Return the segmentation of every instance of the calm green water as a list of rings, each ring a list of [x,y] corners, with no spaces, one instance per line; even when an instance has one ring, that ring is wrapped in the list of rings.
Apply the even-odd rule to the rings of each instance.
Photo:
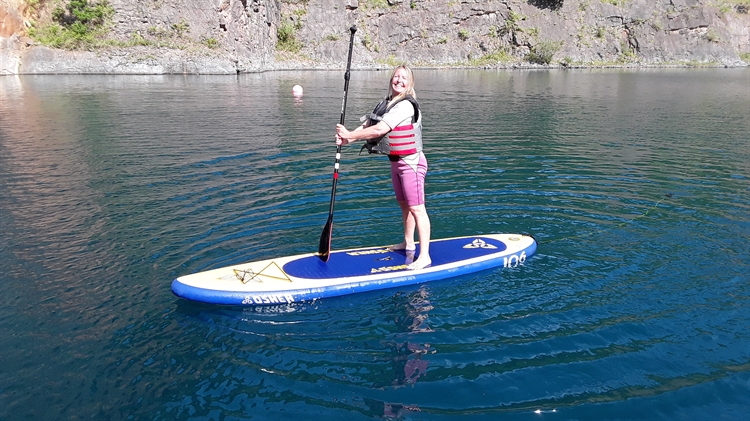
[[[414,286],[294,305],[259,309],[202,305],[174,298],[169,285],[176,276],[245,261],[315,251],[327,217],[334,152],[333,134],[340,110],[344,72],[282,72],[234,77],[166,76],[54,76],[0,77],[0,420],[56,419],[157,420],[375,419],[440,420],[740,419],[750,408],[750,69],[705,70],[493,71],[443,70],[417,71],[417,90],[423,107],[428,160],[427,202],[435,238],[495,232],[531,233],[539,240],[539,250],[524,266]],[[345,149],[337,197],[333,249],[397,242],[400,216],[390,189],[387,161],[361,155],[352,147]],[[352,72],[347,117],[350,127],[384,95],[388,75],[383,72]],[[294,83],[306,88],[302,100],[291,97]]]

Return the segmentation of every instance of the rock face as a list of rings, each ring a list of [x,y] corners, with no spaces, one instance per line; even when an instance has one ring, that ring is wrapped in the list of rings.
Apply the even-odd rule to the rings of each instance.
[[[22,2],[15,0],[11,3],[9,0],[5,0],[7,5],[0,4],[0,38],[8,38],[14,34],[24,30],[24,21],[22,13],[25,7]]]
[[[750,17],[746,3],[735,0],[206,0],[108,0],[116,11],[109,37],[121,45],[89,51],[63,51],[37,45],[25,35],[29,20],[45,12],[30,10],[25,0],[0,0],[0,74],[81,73],[130,74],[157,73],[201,73],[226,74],[292,68],[342,68],[347,58],[350,25],[358,26],[353,68],[388,67],[403,61],[414,66],[471,66],[494,67],[555,66],[633,66],[695,64],[744,66],[750,52]]]

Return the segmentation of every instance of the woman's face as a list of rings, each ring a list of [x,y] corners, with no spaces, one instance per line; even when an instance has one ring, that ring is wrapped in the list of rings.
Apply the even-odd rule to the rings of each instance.
[[[409,83],[410,83],[407,70],[403,68],[398,68],[395,72],[391,81],[391,86],[393,91],[395,95],[398,95],[409,89]]]

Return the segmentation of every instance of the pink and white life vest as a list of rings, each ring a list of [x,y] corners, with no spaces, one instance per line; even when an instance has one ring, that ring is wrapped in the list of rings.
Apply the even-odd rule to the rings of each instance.
[[[394,128],[384,136],[378,139],[370,139],[363,146],[361,150],[368,149],[369,153],[375,153],[384,154],[392,156],[399,156],[408,155],[420,152],[423,148],[422,139],[422,135],[421,114],[418,102],[411,95],[407,95],[402,99],[395,103],[388,105],[388,100],[387,98],[377,105],[371,114],[363,117],[363,119],[369,119],[372,125],[382,120],[382,116],[397,104],[404,100],[408,101],[413,105],[415,112],[410,123],[400,125]]]

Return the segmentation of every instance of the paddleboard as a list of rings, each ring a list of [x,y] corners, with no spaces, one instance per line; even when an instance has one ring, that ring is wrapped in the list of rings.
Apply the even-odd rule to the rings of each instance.
[[[497,267],[516,267],[523,264],[536,250],[537,244],[531,236],[516,234],[486,234],[482,235],[434,240],[430,242],[431,266],[418,270],[407,270],[407,265],[419,254],[419,244],[415,252],[391,251],[386,247],[372,247],[335,251],[331,252],[328,262],[324,262],[314,253],[284,257],[234,265],[179,277],[172,282],[172,291],[176,296],[195,301],[217,304],[254,306],[283,304],[307,301],[362,292],[422,283],[449,278]]]

